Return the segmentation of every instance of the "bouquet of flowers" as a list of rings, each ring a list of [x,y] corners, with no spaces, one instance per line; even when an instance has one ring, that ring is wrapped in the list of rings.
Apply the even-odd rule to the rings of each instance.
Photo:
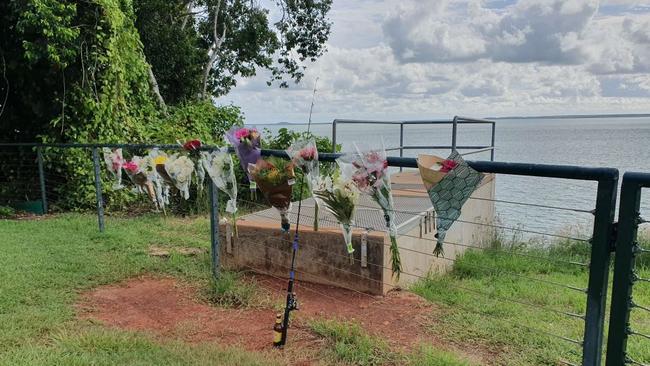
[[[228,195],[230,199],[228,200],[225,211],[232,215],[233,227],[235,236],[238,236],[236,215],[237,211],[237,184],[234,169],[234,164],[231,156],[225,148],[220,151],[206,152],[201,152],[201,161],[204,169],[210,177],[213,183],[222,191]]]
[[[152,149],[147,156],[143,158],[143,162],[141,163],[140,168],[152,183],[156,194],[155,199],[157,206],[165,212],[165,207],[169,202],[169,195],[171,179],[165,170],[164,165],[167,160],[167,154],[156,149]]]
[[[195,173],[197,180],[197,187],[198,191],[202,191],[205,178],[206,172],[203,165],[202,156],[199,151],[202,145],[201,141],[197,139],[193,139],[195,140],[190,140],[182,144],[184,150],[190,153],[189,155],[193,162],[195,167]]]
[[[390,248],[393,274],[394,273],[398,279],[401,271],[401,263],[399,250],[396,239],[397,233],[395,222],[394,208],[391,187],[390,177],[388,173],[388,164],[384,148],[379,149],[362,151],[357,147],[357,152],[343,158],[351,162],[354,168],[352,179],[361,192],[368,194],[382,209],[388,230],[391,243]]]
[[[164,171],[167,175],[166,179],[169,179],[174,186],[180,191],[184,199],[189,199],[189,189],[191,182],[191,178],[194,171],[194,164],[190,158],[184,155],[172,155],[163,163]]]
[[[103,154],[104,160],[108,170],[115,177],[115,182],[112,187],[117,190],[123,188],[121,181],[122,173],[122,167],[125,161],[122,154],[122,149],[120,148],[113,150],[105,147],[103,150]]]
[[[283,232],[288,232],[290,228],[288,213],[291,204],[292,190],[292,186],[295,182],[294,169],[293,163],[280,158],[271,157],[267,159],[260,159],[254,164],[248,165],[248,172],[255,181],[269,203],[279,211],[281,216],[281,227]]]
[[[146,159],[139,156],[133,156],[131,160],[124,163],[123,167],[127,174],[129,178],[136,186],[138,191],[146,193],[153,202],[156,202],[156,196],[154,188],[152,183],[149,179],[146,173],[142,168],[142,167],[146,166]]]
[[[243,127],[242,128],[234,127],[227,132],[226,136],[228,140],[234,147],[242,167],[248,176],[251,194],[251,199],[254,199],[257,186],[254,178],[248,168],[250,164],[256,164],[261,155],[261,134],[254,128],[251,129]]]
[[[318,151],[314,139],[310,139],[306,140],[296,140],[286,151],[289,156],[295,165],[301,168],[305,176],[308,187],[312,193],[315,202],[313,227],[314,231],[318,231],[319,209],[321,202],[319,198],[314,193],[314,186],[317,182],[320,176],[318,157]]]
[[[334,175],[334,177],[328,176],[321,178],[314,184],[313,193],[334,216],[340,224],[342,231],[347,251],[351,255],[354,251],[352,244],[352,226],[354,223],[354,215],[359,196],[359,192],[351,178],[351,165],[340,162],[338,162],[341,169],[339,173]]]
[[[460,215],[462,207],[469,198],[479,184],[483,175],[471,168],[455,150],[447,159],[429,155],[419,155],[417,161],[422,179],[436,212],[437,240],[436,246],[433,252],[436,256],[443,254],[443,245],[446,232]]]

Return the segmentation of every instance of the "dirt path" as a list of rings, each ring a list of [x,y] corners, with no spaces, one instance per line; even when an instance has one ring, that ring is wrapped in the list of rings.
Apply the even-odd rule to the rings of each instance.
[[[202,303],[198,300],[197,289],[171,278],[138,277],[115,285],[101,287],[85,294],[78,306],[79,318],[100,320],[106,326],[154,333],[157,337],[180,339],[189,342],[216,342],[227,345],[237,345],[252,351],[265,351],[271,349],[272,328],[277,310],[271,309],[225,309]],[[290,331],[290,339],[284,353],[289,363],[309,365],[316,361],[324,341],[308,329],[308,320],[322,318],[355,321],[371,334],[381,337],[391,345],[391,349],[411,349],[422,342],[447,349],[456,349],[452,345],[444,344],[433,335],[427,332],[427,325],[433,322],[434,307],[418,296],[405,292],[391,292],[385,297],[370,296],[330,286],[298,283],[296,289],[301,309],[295,313],[295,321]],[[254,277],[279,304],[285,297],[286,281],[258,275]],[[477,361],[485,358],[475,350],[462,353]]]

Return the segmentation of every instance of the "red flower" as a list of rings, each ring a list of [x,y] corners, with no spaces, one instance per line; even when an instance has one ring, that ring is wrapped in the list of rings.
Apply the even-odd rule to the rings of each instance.
[[[123,167],[128,171],[131,173],[137,173],[138,169],[138,164],[132,161],[127,161],[129,162],[124,163]]]
[[[195,139],[193,140],[187,141],[184,145],[183,143],[183,148],[186,150],[191,151],[195,150],[201,147],[201,141],[197,139]]]
[[[303,160],[307,161],[311,161],[315,159],[316,155],[316,148],[312,146],[308,146],[300,150],[300,156]]]
[[[457,162],[453,160],[447,159],[448,160],[444,160],[441,164],[440,172],[448,173],[449,172],[455,168],[456,168],[458,164]]]

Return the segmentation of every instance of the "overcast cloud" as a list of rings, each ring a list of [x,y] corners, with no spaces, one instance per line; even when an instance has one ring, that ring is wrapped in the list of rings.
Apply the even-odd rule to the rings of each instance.
[[[288,89],[266,87],[267,75],[240,81],[239,87],[218,102],[238,104],[242,107],[249,123],[306,122],[313,83],[319,77],[315,111],[315,121],[330,121],[335,118],[426,118],[459,115],[483,116],[596,113],[650,113],[650,5],[639,1],[555,0],[483,1],[407,0],[398,1],[366,0],[335,0],[331,18],[334,24],[328,53],[309,68],[303,82]]]

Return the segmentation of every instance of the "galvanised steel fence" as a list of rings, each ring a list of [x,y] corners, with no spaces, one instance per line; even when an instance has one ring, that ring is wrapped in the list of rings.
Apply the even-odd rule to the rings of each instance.
[[[587,253],[584,263],[523,253],[518,253],[536,260],[562,263],[577,266],[586,276],[586,283],[584,287],[571,283],[562,283],[503,268],[495,268],[486,263],[483,269],[544,284],[551,288],[560,288],[564,291],[581,294],[585,305],[581,312],[550,307],[480,289],[457,286],[459,290],[489,299],[499,304],[514,304],[530,311],[538,311],[551,314],[550,322],[566,318],[581,322],[581,337],[573,337],[546,330],[522,326],[526,331],[541,337],[552,337],[576,349],[572,359],[559,359],[555,362],[566,364],[600,365],[603,354],[607,295],[612,251],[618,249],[613,291],[614,295],[609,334],[608,365],[616,365],[634,361],[624,354],[626,336],[645,336],[627,327],[621,329],[621,324],[626,324],[629,311],[642,305],[628,301],[632,288],[629,279],[648,280],[644,278],[630,277],[633,269],[630,259],[636,251],[641,251],[632,244],[637,221],[632,225],[627,220],[635,215],[638,208],[638,193],[631,193],[632,188],[638,189],[649,184],[637,176],[630,181],[624,181],[619,230],[614,222],[618,180],[618,170],[609,168],[595,168],[568,166],[495,162],[491,161],[469,161],[470,165],[479,172],[550,179],[593,182],[596,186],[593,208],[578,208],[549,206],[537,203],[515,202],[493,200],[501,203],[523,205],[538,208],[565,210],[593,216],[593,224],[588,237],[579,237],[476,222],[471,224],[492,226],[496,229],[517,230],[577,242],[585,246]],[[96,206],[99,230],[105,230],[106,224],[103,211],[105,207],[104,194],[106,188],[102,181],[103,164],[100,158],[100,149],[104,147],[136,151],[146,149],[177,150],[182,147],[175,145],[141,144],[30,144],[5,143],[0,145],[0,154],[14,165],[10,173],[0,173],[0,184],[8,186],[8,180],[14,180],[12,187],[20,187],[26,191],[25,198],[35,197],[41,204],[43,212],[51,211],[52,207],[48,204],[65,193],[51,188],[52,183],[59,184],[66,180],[64,176],[52,176],[47,167],[53,157],[44,157],[44,152],[54,149],[82,149],[92,162]],[[212,271],[215,276],[219,276],[219,193],[212,183],[208,185],[210,204],[210,227]],[[417,168],[416,158],[388,157],[389,166],[404,168]],[[262,155],[288,158],[286,152],[278,150],[263,150]],[[319,157],[322,162],[333,162],[342,154],[322,153]],[[0,205],[8,202],[1,195],[17,193],[15,189],[11,192],[0,192]],[[465,243],[452,243],[479,250],[484,248]],[[218,147],[202,146],[201,150],[212,150]],[[616,359],[622,351],[623,355],[617,364]],[[15,180],[24,181],[24,184],[16,184]],[[368,263],[379,267],[383,264]],[[420,255],[432,255],[423,251]],[[491,314],[479,314],[488,318]],[[622,336],[623,342],[616,344]],[[614,244],[618,235],[618,244]]]
[[[616,252],[612,296],[612,303],[608,338],[607,361],[607,366],[630,365],[648,365],[648,360],[641,360],[638,356],[639,352],[650,349],[650,299],[634,295],[634,290],[641,286],[650,286],[650,246],[646,243],[640,243],[637,235],[641,227],[649,222],[641,216],[640,207],[640,202],[644,189],[650,188],[650,173],[626,172],[623,177],[622,183],[616,245]]]

